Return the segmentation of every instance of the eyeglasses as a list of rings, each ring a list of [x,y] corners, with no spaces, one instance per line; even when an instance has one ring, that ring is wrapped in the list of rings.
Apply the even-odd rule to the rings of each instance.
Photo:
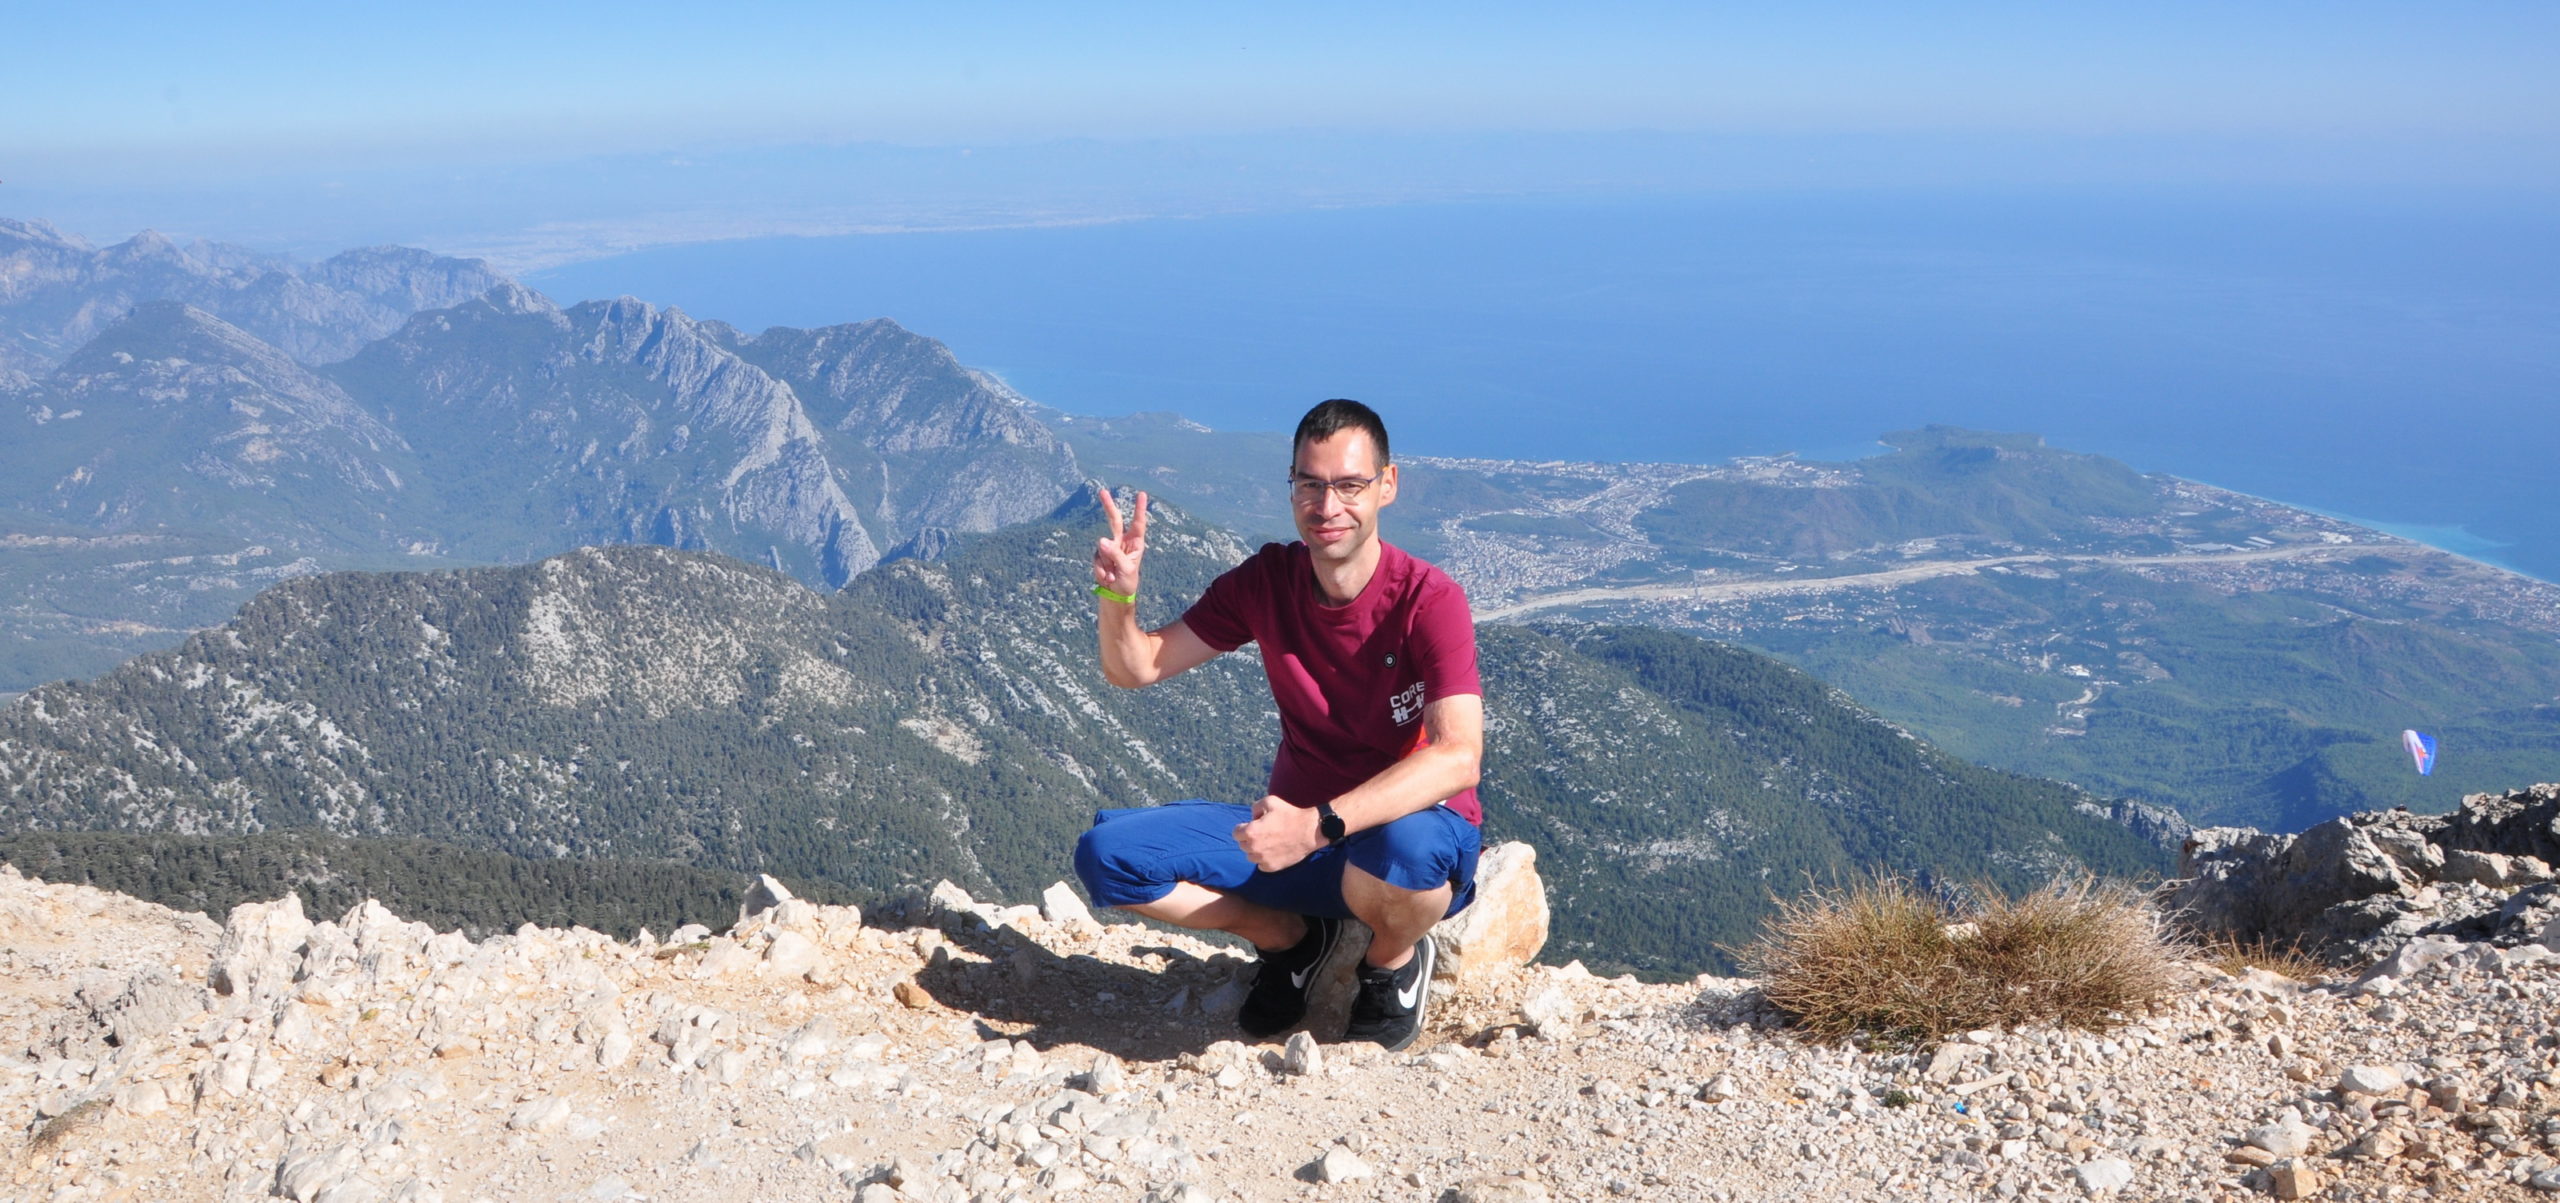
[[[1377,482],[1383,474],[1327,480],[1293,473],[1289,479],[1293,503],[1304,505],[1319,504],[1326,490],[1330,489],[1335,496],[1346,504],[1358,502],[1369,486]]]

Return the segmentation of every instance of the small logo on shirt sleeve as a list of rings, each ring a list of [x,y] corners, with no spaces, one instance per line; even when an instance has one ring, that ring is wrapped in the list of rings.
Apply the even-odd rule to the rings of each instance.
[[[1384,667],[1392,668],[1396,665],[1397,657],[1393,652],[1385,653],[1384,660]]]

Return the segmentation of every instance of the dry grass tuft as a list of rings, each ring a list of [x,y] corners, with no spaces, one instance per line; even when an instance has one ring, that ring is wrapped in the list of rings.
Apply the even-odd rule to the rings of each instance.
[[[1851,889],[1819,891],[1783,902],[1758,943],[1741,953],[1746,969],[1762,979],[1769,1001],[1813,1037],[1838,1041],[1860,1033],[1896,1040],[1932,1039],[1967,1030],[2042,1021],[2095,1029],[2168,993],[2188,951],[2164,931],[2134,890],[2086,879],[2060,883],[2012,900],[1991,889],[1976,892],[1980,900],[1954,910],[1898,877],[1882,877]]]
[[[1944,1010],[1944,988],[1955,975],[1955,945],[1943,909],[1899,878],[1882,878],[1853,890],[1816,892],[1780,902],[1778,913],[1765,923],[1761,940],[1741,954],[1744,969],[1762,980],[1769,1001],[1818,1038],[1839,1039],[1860,1031],[1898,1035],[1937,1030]]]
[[[104,1118],[105,1102],[98,1098],[89,1098],[48,1120],[35,1131],[29,1142],[29,1152],[33,1155],[49,1155],[75,1130],[97,1123]]]
[[[2317,984],[2329,981],[2337,975],[2332,967],[2294,943],[2279,943],[2263,937],[2254,941],[2242,941],[2232,937],[2223,937],[2208,942],[2201,954],[2201,959],[2226,973],[2236,976],[2254,968],[2263,969],[2306,984]]]

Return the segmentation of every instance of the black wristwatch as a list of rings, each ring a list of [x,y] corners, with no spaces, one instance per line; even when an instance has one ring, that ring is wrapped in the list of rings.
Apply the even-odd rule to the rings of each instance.
[[[1328,845],[1340,843],[1349,833],[1346,822],[1333,810],[1332,805],[1328,802],[1319,805],[1317,809],[1319,814],[1319,830]]]

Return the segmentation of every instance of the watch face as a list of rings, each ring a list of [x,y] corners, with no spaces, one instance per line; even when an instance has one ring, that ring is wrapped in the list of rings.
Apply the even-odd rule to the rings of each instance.
[[[1327,809],[1320,817],[1319,829],[1323,837],[1329,841],[1340,841],[1347,833],[1347,825],[1341,817]]]

